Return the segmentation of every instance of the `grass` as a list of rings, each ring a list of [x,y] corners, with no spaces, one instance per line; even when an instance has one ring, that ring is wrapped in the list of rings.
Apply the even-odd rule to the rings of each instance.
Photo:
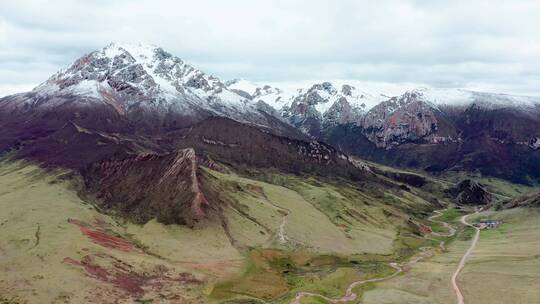
[[[477,246],[462,272],[458,278],[458,282],[462,288],[466,303],[536,303],[540,296],[540,291],[535,287],[540,285],[540,235],[538,235],[540,210],[532,209],[515,209],[499,212],[485,212],[470,218],[470,222],[484,217],[500,220],[504,223],[496,229],[482,231]],[[376,288],[366,291],[362,299],[362,303],[370,304],[381,303],[418,303],[425,304],[432,303],[451,304],[455,303],[455,297],[450,282],[450,278],[459,260],[470,244],[470,238],[474,230],[470,228],[461,230],[455,239],[448,246],[449,251],[436,255],[430,259],[421,261],[411,271],[387,281],[377,284]]]
[[[232,298],[238,295],[244,295],[264,300],[269,300],[283,295],[290,289],[290,285],[295,284],[295,277],[288,273],[297,269],[297,263],[307,260],[303,253],[289,253],[278,250],[266,249],[255,249],[248,252],[243,272],[239,275],[226,281],[217,283],[213,288],[210,297],[215,300],[222,300]]]
[[[304,304],[325,304],[329,303],[327,300],[319,296],[315,296],[313,297],[306,297],[301,300],[301,303]]]
[[[118,224],[114,218],[99,213],[91,206],[82,201],[74,190],[73,185],[64,179],[66,172],[59,170],[46,172],[36,166],[23,162],[11,162],[1,161],[0,166],[0,212],[1,231],[0,236],[0,291],[2,295],[0,303],[4,304],[25,303],[54,303],[58,302],[87,303],[88,296],[100,303],[113,303],[120,298],[124,300],[136,300],[140,296],[132,296],[112,284],[98,280],[86,274],[83,268],[63,262],[67,258],[79,261],[90,255],[99,266],[108,267],[107,261],[101,257],[110,257],[129,266],[132,272],[143,273],[154,273],[155,269],[167,269],[176,273],[187,272],[195,273],[200,277],[202,273],[186,264],[172,264],[168,261],[142,252],[126,252],[101,246],[93,242],[83,234],[77,225],[68,222],[69,219],[75,219],[94,227],[98,220],[105,226],[108,233],[114,236],[128,236],[126,227]],[[197,298],[199,291],[190,285],[174,284],[159,291],[166,295],[175,294],[186,299]],[[153,234],[147,238],[159,239],[163,238],[165,248],[167,239],[164,234]],[[169,244],[177,251],[183,251],[181,245],[178,241]],[[148,292],[143,299],[159,298],[159,295]],[[205,247],[212,247],[211,238],[207,238]],[[133,238],[144,238],[144,234],[134,233]],[[150,246],[149,250],[156,249]]]
[[[227,174],[213,172],[225,186],[234,203],[224,208],[226,227],[214,219],[201,223],[192,229],[173,225],[168,226],[151,221],[144,225],[137,225],[101,214],[94,208],[80,199],[69,181],[58,177],[65,176],[66,171],[46,172],[33,165],[21,162],[13,163],[2,162],[0,166],[0,207],[9,211],[0,215],[3,231],[0,242],[5,258],[0,264],[3,274],[14,277],[13,282],[28,280],[33,277],[42,277],[42,280],[32,281],[32,288],[37,291],[31,294],[17,284],[9,285],[0,281],[0,289],[34,302],[51,302],[60,296],[71,301],[82,301],[90,290],[111,290],[115,287],[85,276],[83,272],[62,262],[66,256],[77,260],[88,254],[110,254],[133,265],[149,265],[158,262],[172,267],[170,263],[180,272],[192,272],[206,278],[211,286],[208,293],[225,299],[248,296],[264,299],[272,299],[288,294],[292,290],[310,285],[338,296],[347,284],[359,276],[358,271],[377,272],[377,268],[369,268],[382,262],[357,260],[353,262],[346,256],[355,255],[377,256],[392,253],[396,229],[376,202],[365,204],[368,198],[350,186],[339,187],[313,179],[302,181],[297,177],[285,176],[280,177],[290,188]],[[130,240],[143,250],[141,255],[111,251],[89,241],[74,224],[67,223],[70,218],[92,224],[97,218],[108,224],[106,231],[112,235]],[[293,251],[275,242],[276,233],[286,215],[286,234],[300,250]],[[182,290],[183,296],[190,296],[198,290]],[[332,210],[333,200],[339,201],[339,209]],[[148,301],[159,297],[148,296],[139,299]],[[307,273],[312,273],[316,278],[306,280]],[[363,198],[357,201],[350,198],[357,194]],[[335,282],[329,290],[326,283],[331,281]],[[266,287],[255,293],[270,282],[273,288]],[[55,289],[50,289],[50,282],[54,282]],[[47,265],[47,271],[43,272],[43,265]]]
[[[454,183],[457,183],[462,180],[468,178],[476,180],[486,186],[489,192],[493,193],[496,201],[499,201],[518,196],[526,193],[538,187],[540,185],[531,185],[515,184],[505,180],[491,177],[487,177],[477,174],[466,172],[446,171],[441,177],[445,179]]]
[[[343,295],[345,289],[354,281],[376,277],[385,276],[396,270],[388,266],[387,262],[366,260],[368,261],[353,260],[345,257],[324,255],[318,255],[305,251],[288,251],[272,249],[254,249],[249,253],[244,272],[240,275],[230,280],[216,284],[210,296],[214,300],[222,301],[239,296],[247,296],[264,300],[271,300],[286,303],[300,291],[309,291],[323,294],[329,297],[339,297]]]
[[[5,297],[0,295],[0,304],[25,304],[28,302],[19,299],[18,297]]]
[[[442,215],[434,218],[433,221],[424,221],[425,225],[430,225],[433,231],[436,232],[445,234],[448,233],[448,229],[440,222],[445,222],[450,224],[454,223],[453,225],[455,226],[458,220],[464,213],[460,209],[454,208],[450,208],[442,212]]]
[[[460,209],[454,208],[450,208],[441,213],[443,214],[442,215],[437,217],[436,220],[439,221],[450,223],[454,222],[463,215],[463,213]]]
[[[395,237],[394,227],[386,216],[382,213],[381,206],[364,206],[359,202],[352,202],[339,192],[334,186],[312,180],[308,183],[295,176],[273,174],[267,180],[278,183],[278,185],[229,174],[211,172],[214,176],[221,180],[238,183],[240,189],[251,188],[258,188],[260,193],[247,195],[242,191],[232,194],[241,205],[248,206],[244,210],[247,215],[256,220],[248,224],[243,218],[247,216],[235,216],[236,212],[230,212],[228,219],[230,223],[232,236],[240,243],[253,245],[250,239],[260,238],[258,244],[264,246],[276,246],[276,236],[273,240],[255,235],[265,227],[272,231],[277,231],[283,220],[283,216],[287,214],[285,228],[287,236],[295,247],[306,248],[322,254],[353,254],[366,252],[380,254],[391,253],[393,241]]]
[[[485,217],[500,220],[504,223],[496,229],[482,231],[477,249],[468,263],[469,267],[465,269],[461,280],[464,286],[464,296],[479,304],[488,303],[535,303],[540,297],[540,290],[535,287],[540,286],[540,261],[538,253],[540,252],[540,236],[538,232],[540,228],[540,210],[536,209],[519,208],[498,212],[488,212],[478,215],[475,219]]]
[[[259,172],[256,178],[221,173],[208,170],[216,179],[230,186],[231,191],[228,195],[234,198],[234,211],[226,211],[230,235],[240,244],[256,244],[255,249],[250,250],[242,273],[232,278],[215,284],[210,295],[213,300],[230,301],[246,297],[286,302],[300,291],[312,291],[332,297],[342,296],[349,283],[362,279],[387,275],[396,271],[387,265],[391,261],[404,261],[419,251],[420,247],[438,244],[411,236],[411,230],[404,224],[410,216],[429,214],[430,203],[417,194],[418,190],[408,192],[392,189],[363,190],[346,182],[338,184],[334,181],[280,174],[275,172]],[[274,233],[286,216],[285,230],[287,237],[294,246],[283,246],[276,242]],[[455,209],[444,214],[445,219],[452,219],[460,215]],[[268,235],[260,233],[264,229],[270,230]],[[273,288],[266,288],[267,284],[272,284]],[[246,221],[246,216],[252,220]]]
[[[438,246],[436,242],[415,237],[407,224],[408,218],[424,219],[433,207],[428,201],[430,194],[421,189],[404,190],[397,187],[371,189],[368,185],[267,172],[255,178],[207,170],[228,200],[218,207],[223,211],[222,217],[202,221],[193,228],[173,225],[163,225],[153,220],[144,225],[137,225],[102,214],[79,198],[70,182],[59,178],[67,172],[47,172],[26,163],[0,163],[0,209],[9,211],[0,214],[0,247],[5,258],[0,263],[1,273],[14,277],[13,284],[0,280],[0,291],[7,291],[5,298],[16,296],[31,302],[50,303],[60,296],[73,302],[83,302],[92,290],[103,290],[114,293],[114,286],[101,283],[61,261],[68,256],[79,260],[86,254],[111,254],[138,269],[144,269],[163,264],[177,271],[194,273],[208,284],[203,288],[169,290],[189,299],[195,299],[203,293],[209,297],[203,301],[238,303],[269,302],[287,303],[300,291],[309,291],[339,298],[353,281],[386,276],[396,271],[387,263],[407,260],[425,246]],[[356,291],[362,294],[368,304],[380,296],[389,301],[398,296],[405,302],[432,303],[431,288],[440,292],[441,304],[453,297],[446,278],[469,242],[472,230],[466,228],[450,244],[449,252],[420,263],[409,272],[386,282],[359,286]],[[91,223],[98,218],[107,223],[107,233],[130,240],[143,250],[137,254],[111,251],[89,241],[76,226],[67,222],[68,217]],[[499,242],[518,233],[521,222],[508,220],[498,230],[482,232],[482,238]],[[461,214],[458,209],[450,209],[435,220],[455,222]],[[141,302],[162,301],[159,295],[151,294],[132,299]],[[279,240],[279,231],[282,223],[288,241],[283,245]],[[307,297],[304,303],[325,303],[321,298]],[[30,280],[34,292],[18,283]],[[447,232],[441,225],[430,223],[436,231]],[[495,218],[502,215],[494,213],[486,215]]]

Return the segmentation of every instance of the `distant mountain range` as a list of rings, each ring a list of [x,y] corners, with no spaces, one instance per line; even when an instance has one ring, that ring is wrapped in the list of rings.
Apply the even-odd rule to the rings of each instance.
[[[466,170],[504,178],[524,183],[540,180],[540,98],[512,96],[455,89],[415,89],[393,97],[345,84],[337,85],[328,81],[290,91],[268,85],[257,85],[244,80],[223,81],[197,69],[158,47],[147,45],[113,44],[80,58],[31,91],[0,98],[0,150],[16,149],[20,155],[71,167],[82,167],[112,155],[138,153],[142,151],[170,152],[179,140],[173,134],[189,137],[189,132],[178,131],[203,125],[212,118],[219,117],[237,122],[221,122],[223,129],[215,132],[232,132],[228,134],[211,134],[200,139],[202,143],[226,146],[250,142],[240,130],[246,127],[255,128],[268,135],[307,143],[319,141],[337,154],[343,153],[391,165],[417,168],[437,172],[448,170]],[[259,158],[274,140],[251,145],[253,149],[262,149]],[[230,141],[215,141],[219,137]],[[85,142],[90,137],[92,144]]]

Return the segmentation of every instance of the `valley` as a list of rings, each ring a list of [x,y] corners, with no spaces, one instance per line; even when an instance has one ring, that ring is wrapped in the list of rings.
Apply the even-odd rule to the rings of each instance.
[[[530,252],[538,250],[537,220],[538,210],[518,209],[498,212],[489,211],[480,213],[470,217],[471,222],[480,217],[490,216],[507,222],[498,229],[481,231],[478,243],[457,279],[465,303],[534,303],[538,298],[537,290],[531,286],[538,284],[538,259]],[[449,244],[448,251],[436,255],[429,260],[421,261],[406,274],[391,280],[380,283],[375,289],[369,291],[364,294],[363,303],[456,303],[456,297],[450,279],[463,255],[470,245],[473,233],[465,231]],[[514,235],[512,240],[508,241],[508,235]]]
[[[296,177],[272,173],[262,178],[273,183],[212,171],[207,171],[219,179],[220,187],[229,187],[228,195],[234,196],[236,203],[223,211],[226,225],[207,220],[191,228],[161,224],[153,220],[143,225],[133,224],[113,214],[104,214],[78,197],[76,180],[69,172],[60,170],[46,171],[26,162],[5,160],[1,164],[0,180],[4,191],[0,197],[2,208],[10,211],[2,215],[0,248],[2,255],[0,266],[6,279],[0,281],[0,293],[3,298],[13,297],[13,303],[38,302],[85,301],[89,303],[114,303],[120,299],[165,301],[170,303],[201,302],[203,294],[214,300],[252,298],[269,301],[283,297],[283,302],[297,291],[305,289],[322,290],[337,295],[357,278],[381,275],[395,271],[388,263],[396,258],[403,259],[424,243],[404,234],[406,218],[401,210],[382,202],[368,205],[351,199],[354,189],[313,180],[300,180]],[[49,283],[65,282],[60,289],[48,290]],[[415,204],[426,204],[417,196]],[[364,210],[361,218],[356,210]],[[329,289],[330,281],[337,285]]]
[[[213,185],[226,193],[230,203],[224,208],[222,222],[205,220],[190,228],[173,225],[164,225],[152,220],[143,225],[132,223],[112,213],[104,213],[78,196],[77,178],[67,171],[41,169],[27,162],[4,159],[1,164],[0,180],[3,191],[0,195],[1,208],[10,211],[1,215],[0,268],[7,279],[0,280],[0,295],[5,303],[62,302],[110,303],[138,302],[151,303],[200,303],[204,302],[249,303],[301,303],[350,302],[360,299],[366,303],[455,303],[450,277],[471,241],[470,230],[460,223],[461,213],[455,209],[436,211],[431,215],[421,187],[408,192],[387,190],[393,200],[378,198],[377,193],[359,192],[354,187],[314,178],[303,179],[290,175],[268,171],[250,177],[204,169],[215,180]],[[478,290],[476,282],[495,273],[505,282],[521,276],[536,264],[533,253],[535,249],[534,216],[521,208],[504,211],[487,211],[470,216],[468,222],[487,217],[501,219],[504,223],[499,229],[482,231],[477,247],[473,250],[457,280],[466,302],[493,294],[496,290]],[[392,202],[396,199],[418,210],[426,209],[426,216],[418,222],[430,226],[434,231],[423,236],[414,230],[423,226],[409,224],[407,209]],[[526,292],[503,296],[530,299],[536,295],[532,289]],[[64,282],[61,288],[49,289],[50,283]],[[533,275],[527,284],[537,284]],[[513,236],[511,246],[505,236]]]
[[[241,81],[224,81],[202,71],[154,45],[113,43],[86,54],[30,91],[0,98],[0,304],[67,303],[216,303],[239,304],[264,303],[459,303],[533,303],[540,296],[535,288],[540,282],[538,224],[540,201],[539,98],[452,89],[414,89],[397,96],[371,94],[345,83],[339,85],[324,81],[288,92],[268,85],[258,86]]]

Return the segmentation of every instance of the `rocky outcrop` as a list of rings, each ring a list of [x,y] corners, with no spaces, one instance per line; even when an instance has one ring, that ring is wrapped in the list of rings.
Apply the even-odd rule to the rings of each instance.
[[[399,97],[394,97],[387,101],[381,103],[370,110],[363,118],[362,125],[365,136],[378,147],[383,148],[390,148],[406,142],[415,141],[419,140],[437,131],[438,127],[438,121],[431,105],[420,98],[420,95],[413,91],[405,94]]]
[[[538,137],[533,137],[535,138],[531,138],[529,142],[529,147],[535,150],[540,149],[540,138]]]
[[[361,118],[364,113],[362,108],[352,107],[351,105],[345,97],[341,97],[325,112],[323,116],[324,120],[324,126],[328,127],[341,124],[355,123],[359,122]]]
[[[540,207],[540,191],[535,190],[522,195],[512,199],[507,200],[495,207],[498,209],[504,208],[504,209],[520,207],[532,207],[536,208]]]
[[[340,124],[359,124],[366,108],[366,103],[373,103],[379,98],[359,91],[354,87],[346,84],[341,86],[341,88],[337,88],[329,82],[315,84],[306,90],[298,90],[298,94],[293,97],[290,106],[284,108],[282,112],[283,117],[293,125],[310,135],[318,137],[323,129]]]
[[[460,182],[454,187],[448,190],[454,199],[458,204],[475,205],[486,205],[490,203],[492,199],[492,195],[486,189],[483,185],[476,181],[469,179],[465,179]]]
[[[334,95],[337,93],[334,87],[330,83],[326,82],[321,84],[315,84],[305,92],[295,97],[289,108],[284,109],[283,114],[284,118],[294,126],[298,128],[307,134],[318,136],[322,125],[322,116],[321,112],[317,110],[317,106],[326,104],[329,100],[329,96]]]

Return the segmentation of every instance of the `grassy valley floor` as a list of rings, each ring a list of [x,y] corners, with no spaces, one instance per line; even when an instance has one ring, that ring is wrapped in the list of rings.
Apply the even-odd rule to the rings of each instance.
[[[75,187],[77,178],[68,172],[60,170],[47,171],[26,162],[5,160],[0,162],[0,246],[0,303],[192,303],[254,300],[286,303],[298,291],[307,289],[337,296],[354,280],[386,274],[393,269],[386,264],[396,257],[396,252],[407,254],[422,245],[405,230],[408,216],[397,204],[384,203],[384,197],[374,198],[346,184],[340,185],[276,174],[268,182],[207,170],[213,178],[213,185],[227,196],[229,203],[221,206],[223,211],[221,219],[208,219],[191,228],[174,225],[164,225],[153,220],[143,225],[134,224],[111,214],[105,214],[80,198]],[[401,199],[404,204],[426,208],[427,202],[413,194],[394,191],[391,202]]]
[[[164,225],[153,220],[143,225],[134,224],[112,214],[103,213],[77,195],[77,177],[64,170],[47,171],[27,162],[5,160],[0,162],[0,254],[0,303],[187,303],[265,301],[287,303],[300,291],[308,290],[338,297],[352,281],[387,275],[394,270],[387,263],[412,254],[427,241],[413,237],[406,210],[427,210],[431,205],[413,190],[404,191],[397,187],[376,191],[362,191],[347,182],[331,182],[276,173],[256,179],[208,170],[214,188],[222,192],[227,202],[221,205],[221,218],[211,218],[190,228],[176,225]]]
[[[397,271],[390,263],[401,263],[403,272],[387,280],[363,284],[353,289],[363,303],[456,303],[450,280],[459,260],[469,245],[472,229],[459,228],[456,237],[443,237],[449,229],[437,221],[451,222],[457,227],[461,213],[453,208],[431,221],[427,218],[433,208],[425,189],[391,185],[382,189],[359,188],[346,181],[330,181],[268,172],[253,178],[207,170],[212,187],[224,194],[220,217],[200,222],[192,228],[175,225],[163,225],[154,220],[142,225],[134,224],[114,215],[101,212],[77,196],[76,176],[61,170],[46,171],[25,161],[0,161],[0,304],[50,303],[290,303],[299,292],[309,292],[331,298],[341,298],[352,282],[390,276]],[[458,279],[467,303],[533,303],[540,295],[534,287],[540,285],[540,255],[539,211],[535,209],[515,209],[479,214],[469,220],[488,217],[502,220],[503,224],[495,230],[482,231],[479,243]],[[418,232],[419,223],[432,226],[434,234],[424,239]],[[326,303],[322,297],[307,296],[300,303]],[[441,240],[446,241],[445,251],[438,247]],[[406,262],[423,256],[416,264]]]
[[[534,209],[514,209],[497,212],[484,212],[470,218],[470,223],[479,218],[490,218],[502,220],[503,224],[494,230],[482,230],[479,242],[458,278],[458,283],[464,295],[465,303],[483,304],[506,303],[540,303],[540,291],[535,287],[540,286],[540,223],[540,210]],[[377,304],[430,303],[452,304],[456,302],[450,279],[462,255],[468,247],[471,233],[469,228],[461,232],[448,248],[448,252],[436,255],[430,259],[419,263],[408,272],[391,280],[379,284],[374,288],[364,294],[363,303]]]

